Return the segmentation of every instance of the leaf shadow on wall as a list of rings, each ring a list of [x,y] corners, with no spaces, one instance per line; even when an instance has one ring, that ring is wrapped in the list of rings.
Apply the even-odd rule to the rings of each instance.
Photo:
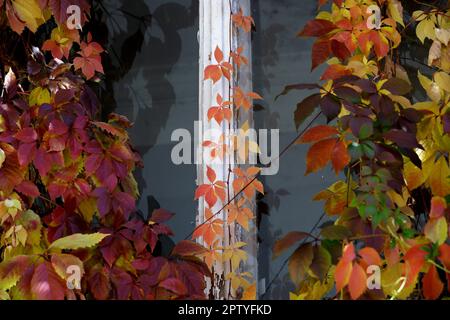
[[[173,86],[167,78],[178,61],[182,51],[182,41],[179,31],[186,28],[194,27],[198,12],[198,0],[192,0],[190,7],[175,3],[164,3],[151,12],[144,1],[127,2],[123,0],[111,0],[106,3],[115,2],[114,6],[99,6],[99,18],[95,21],[99,24],[92,29],[97,30],[96,38],[101,37],[110,55],[104,55],[104,66],[105,72],[104,87],[99,90],[103,108],[102,113],[104,119],[110,113],[120,109],[127,108],[125,114],[134,122],[134,126],[130,129],[130,136],[133,145],[142,157],[155,146],[160,132],[167,124],[171,109],[175,106],[177,98]],[[140,193],[147,187],[142,170],[138,169],[135,173]],[[120,93],[120,101],[116,101],[118,87],[129,91],[128,95]],[[120,20],[107,24],[107,19],[113,19],[119,15]],[[113,30],[110,25],[117,25]]]

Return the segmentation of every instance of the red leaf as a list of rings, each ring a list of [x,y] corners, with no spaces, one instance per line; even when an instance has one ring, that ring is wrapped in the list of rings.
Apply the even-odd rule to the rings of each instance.
[[[336,134],[338,134],[338,130],[334,127],[329,126],[325,125],[319,125],[317,126],[312,128],[306,131],[302,137],[299,140],[300,143],[305,143],[316,142],[330,137]]]
[[[347,148],[343,141],[338,141],[335,146],[333,150],[331,158],[333,167],[336,173],[337,174],[345,168],[349,163],[351,159],[351,158],[347,150]]]
[[[41,194],[40,193],[36,185],[33,183],[29,181],[22,181],[15,189],[19,192],[27,196],[32,197],[34,198],[39,196]]]
[[[348,288],[352,299],[355,300],[357,299],[363,294],[367,287],[367,278],[366,274],[364,270],[359,264],[355,263],[353,266],[351,274],[349,281]]]
[[[159,287],[165,288],[165,289],[169,290],[178,295],[183,296],[187,294],[187,289],[184,283],[179,280],[175,278],[168,278],[159,283]]]
[[[200,245],[194,242],[186,240],[182,240],[175,246],[172,252],[172,255],[187,256],[198,256],[203,254],[207,252],[207,249]]]
[[[340,42],[337,40],[331,40],[331,49],[333,53],[339,60],[344,61],[348,58],[351,54],[347,47],[344,43]]]
[[[326,166],[329,161],[330,161],[332,154],[334,148],[338,139],[333,138],[324,140],[317,142],[313,145],[311,147],[308,151],[306,160],[307,164],[306,174],[317,171]]]
[[[51,264],[47,262],[45,262],[36,267],[33,276],[31,280],[31,290],[35,298],[39,300],[63,300],[65,296],[65,292],[66,288],[63,282],[55,272]]]
[[[299,36],[316,37],[320,37],[328,33],[336,28],[335,24],[327,20],[320,19],[316,19],[308,22],[304,28],[298,35]]]
[[[428,272],[427,273],[423,278],[422,280],[423,290],[424,297],[428,300],[434,300],[438,299],[442,292],[444,287],[444,285],[440,279],[436,267],[433,265],[431,265]]]
[[[420,271],[420,270],[425,263],[426,255],[427,257],[427,252],[422,249],[423,245],[416,245],[407,251],[404,257],[407,267],[406,271],[407,281],[406,286],[409,286],[416,278]]]
[[[18,152],[18,156],[19,164],[22,166],[27,166],[33,159],[35,155],[36,151],[36,143],[24,143],[19,146]]]
[[[439,259],[447,270],[450,270],[450,245],[449,245],[445,243],[439,247]],[[447,280],[447,287],[450,288],[450,274],[448,273],[446,274]]]
[[[27,128],[22,129],[17,133],[16,133],[14,137],[20,141],[24,143],[31,143],[37,140],[38,136],[36,131],[32,128],[31,127],[27,127]]]
[[[88,280],[89,288],[93,295],[96,300],[106,300],[109,296],[111,288],[110,279],[109,281],[108,273],[105,267],[101,268],[96,266],[97,267],[92,268]]]
[[[153,222],[158,223],[163,223],[171,219],[174,215],[174,213],[172,213],[164,209],[160,208],[161,209],[155,209],[152,213],[150,220]]]
[[[328,39],[322,40],[324,39],[319,39],[313,44],[312,51],[312,66],[311,70],[313,70],[319,65],[326,61],[330,54],[331,54],[331,49],[330,42]]]

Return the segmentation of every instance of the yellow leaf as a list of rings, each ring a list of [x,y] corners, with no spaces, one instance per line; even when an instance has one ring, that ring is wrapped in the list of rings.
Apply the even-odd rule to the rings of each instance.
[[[403,16],[403,7],[400,1],[398,0],[389,0],[387,9],[388,11],[388,15],[392,18],[398,23],[404,27]]]
[[[12,3],[14,9],[18,16],[32,32],[36,32],[39,26],[45,22],[45,17],[44,19],[43,13],[38,4],[36,0],[13,0]]]
[[[438,196],[445,197],[450,194],[450,170],[447,163],[446,159],[442,156],[435,162],[430,173],[430,175],[427,181],[428,184],[432,190],[434,196]]]
[[[420,83],[427,93],[427,94],[430,98],[432,100],[436,102],[440,101],[442,94],[438,85],[436,84],[430,79],[422,75],[420,71],[418,71],[418,78]]]
[[[443,44],[447,46],[450,40],[450,30],[442,28],[436,28],[435,31],[437,39]]]
[[[425,182],[425,178],[421,169],[420,169],[416,166],[410,161],[409,161],[405,163],[404,170],[404,175],[408,189],[413,190],[420,186]]]
[[[426,38],[428,38],[432,40],[434,40],[435,36],[435,24],[432,20],[427,18],[419,22],[416,29],[416,34],[419,39],[422,43],[423,44]]]
[[[418,22],[423,20],[425,19],[427,15],[422,10],[419,10],[412,13],[414,14],[412,16],[414,20]]]
[[[249,287],[245,289],[242,298],[242,300],[256,300],[256,282],[249,286]]]
[[[98,212],[97,206],[97,202],[95,198],[89,198],[80,202],[79,206],[79,210],[83,217],[86,222],[91,223],[92,220],[94,215]]]
[[[89,248],[94,246],[101,242],[101,241],[110,234],[97,233],[89,234],[83,234],[77,233],[79,234],[73,234],[56,240],[49,246],[49,250],[54,249],[61,249],[59,250],[70,249]]]
[[[0,168],[1,168],[6,158],[6,156],[3,150],[3,149],[0,148]]]
[[[432,128],[432,135],[435,145],[435,149],[436,147],[438,151],[442,151],[444,153],[449,151],[450,149],[450,136],[444,133],[443,127],[441,123],[437,121],[436,121]]]
[[[443,244],[447,239],[448,230],[448,226],[445,217],[441,217],[437,219],[430,219],[426,225],[425,228],[424,232],[426,237],[431,241],[438,244],[439,245]]]
[[[415,289],[415,283],[413,283],[406,288],[406,279],[403,275],[404,263],[398,263],[388,267],[382,271],[381,276],[381,284],[383,291],[386,295],[396,299],[407,299]]]
[[[50,93],[48,89],[40,87],[37,87],[31,91],[29,98],[29,102],[30,106],[34,106],[37,105],[39,106],[43,104],[47,104],[51,103]]]
[[[5,131],[6,129],[5,120],[3,116],[1,114],[0,117],[0,133]]]
[[[444,72],[438,72],[434,74],[434,79],[437,85],[442,89],[448,93],[450,93],[450,75]]]

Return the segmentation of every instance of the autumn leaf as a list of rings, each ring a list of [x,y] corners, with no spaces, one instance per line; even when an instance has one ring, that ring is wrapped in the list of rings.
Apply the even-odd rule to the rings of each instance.
[[[422,280],[423,292],[424,295],[427,300],[434,300],[438,299],[442,292],[444,288],[444,285],[440,279],[436,267],[433,265],[431,265],[428,272],[425,275]]]
[[[227,207],[228,212],[227,221],[230,224],[234,222],[236,222],[240,225],[247,231],[249,231],[249,222],[253,217],[253,212],[249,207],[245,207],[245,204],[246,200],[244,197],[239,200],[237,204],[229,204]]]
[[[352,268],[351,274],[349,279],[348,288],[352,299],[355,300],[359,298],[365,291],[367,287],[367,277],[364,269],[357,263],[355,263]]]
[[[309,234],[305,232],[303,232],[293,231],[288,233],[280,239],[276,241],[272,249],[272,259],[274,259],[281,255],[284,251],[291,247],[292,245],[301,240],[306,238],[310,235]]]
[[[349,154],[346,146],[343,141],[338,141],[334,147],[331,157],[332,165],[334,169],[336,174],[339,174],[350,162],[351,158]]]
[[[59,277],[54,270],[52,266],[49,262],[43,262],[36,267],[33,276],[31,280],[31,291],[35,299],[42,300],[63,300],[65,295],[66,288],[65,284]]]
[[[101,58],[100,54],[105,50],[96,42],[91,42],[87,43],[83,42],[81,44],[81,50],[77,53],[80,55],[73,60],[74,66],[76,71],[80,69],[85,76],[87,80],[88,80],[94,77],[96,72],[104,73],[103,67],[101,62]]]
[[[45,22],[45,18],[39,4],[36,0],[13,0],[9,1],[6,1],[6,10],[9,21],[11,27],[16,33],[20,34],[23,32],[24,26],[31,30],[33,33],[37,31],[38,27]]]
[[[49,250],[55,249],[64,250],[70,249],[74,250],[82,248],[89,248],[94,246],[101,242],[105,237],[109,236],[109,234],[97,233],[90,234],[73,234],[66,237],[60,238],[49,245]]]
[[[13,257],[9,260],[3,260],[0,264],[0,289],[7,290],[15,286],[22,276],[23,273],[30,263],[31,261],[29,256],[23,255],[18,255]]]
[[[213,218],[213,214],[210,208],[206,208],[204,216],[205,222],[200,225],[196,228],[193,234],[193,239],[198,239],[196,238],[202,237],[205,243],[210,246],[214,243],[215,239],[223,236],[224,232],[224,225],[223,220],[218,218],[216,219]]]
[[[241,190],[247,199],[252,198],[255,194],[257,192],[264,194],[264,188],[261,182],[255,178],[260,172],[260,168],[254,167],[250,167],[245,170],[240,168],[236,168],[232,171],[235,175],[235,179],[233,181],[233,190],[236,192],[241,192]]]
[[[225,202],[226,194],[225,190],[226,186],[225,182],[221,181],[216,181],[216,174],[213,169],[207,166],[207,177],[210,183],[211,184],[203,184],[199,186],[196,190],[195,195],[195,200],[205,196],[205,200],[210,208],[214,206],[219,198],[223,202]]]
[[[72,274],[69,268],[77,267],[80,273],[79,274],[81,278],[84,274],[84,268],[83,263],[78,257],[68,254],[56,253],[51,255],[51,263],[57,275],[62,279],[66,281],[68,280]]]
[[[408,250],[404,257],[404,259],[406,264],[406,268],[407,286],[414,282],[421,269],[424,265],[426,261],[427,252],[423,249],[423,245],[416,245]]]
[[[297,285],[303,280],[313,260],[314,253],[313,248],[311,244],[303,244],[297,249],[295,251],[289,259],[288,266],[289,273],[292,281]]]
[[[244,16],[242,8],[240,8],[238,12],[231,15],[232,19],[232,20],[237,26],[241,28],[246,32],[250,32],[253,25],[254,27],[255,23],[252,17],[250,16]]]
[[[185,256],[200,256],[206,253],[207,249],[204,247],[194,242],[185,240],[183,240],[176,244],[172,251],[172,255]]]
[[[338,134],[338,130],[334,127],[329,126],[325,125],[319,125],[309,129],[308,129],[298,141],[298,143],[308,143],[315,142],[328,138],[337,134]]]
[[[42,51],[51,51],[53,57],[59,59],[65,58],[69,58],[70,49],[71,49],[74,42],[78,43],[80,41],[79,34],[78,30],[69,30],[64,23],[63,25],[57,27],[52,30],[51,37],[50,39],[46,40],[42,46]]]
[[[315,37],[320,37],[330,32],[336,28],[335,24],[327,20],[319,19],[314,19],[316,20],[312,20],[307,23],[303,30],[298,33],[298,36]]]
[[[332,138],[330,139],[322,140],[313,144],[309,150],[308,150],[306,162],[307,166],[305,175],[319,170],[326,166],[331,159],[334,148],[338,139]]]
[[[217,45],[214,54],[215,59],[218,64],[212,64],[205,67],[204,72],[204,81],[209,79],[213,80],[213,85],[221,79],[222,75],[229,80],[231,79],[231,72],[233,71],[233,67],[228,61],[223,61],[224,57],[223,53]]]
[[[297,107],[294,113],[294,119],[296,128],[298,129],[303,122],[311,115],[318,106],[321,99],[320,94],[314,94],[310,96],[309,96],[296,105],[298,106]]]
[[[320,245],[318,245],[314,247],[314,255],[310,268],[311,273],[321,281],[324,281],[329,271],[331,265],[332,259],[331,255],[327,249]]]
[[[236,270],[239,266],[242,261],[246,261],[248,257],[246,252],[244,250],[240,249],[248,244],[241,242],[237,242],[229,246],[224,249],[223,258],[224,261],[231,261],[232,269],[232,270]]]

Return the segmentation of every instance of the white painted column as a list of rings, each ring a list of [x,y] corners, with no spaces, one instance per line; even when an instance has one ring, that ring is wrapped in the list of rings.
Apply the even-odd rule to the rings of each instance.
[[[246,34],[241,30],[234,29],[231,20],[231,11],[236,12],[242,6],[245,15],[250,15],[250,0],[200,0],[199,27],[199,108],[200,134],[197,142],[197,159],[204,159],[197,167],[197,185],[209,183],[206,174],[206,166],[208,165],[215,170],[218,180],[227,181],[229,177],[230,163],[215,164],[205,163],[208,158],[209,149],[201,147],[203,133],[214,130],[214,134],[210,136],[211,140],[217,141],[222,133],[226,133],[230,125],[225,120],[220,127],[214,120],[208,121],[207,112],[210,107],[216,105],[216,97],[218,93],[226,100],[230,100],[229,81],[223,78],[215,84],[210,80],[204,81],[204,68],[211,64],[216,64],[214,57],[214,51],[217,46],[224,52],[224,60],[228,60],[230,50],[235,50],[241,45],[244,49],[243,53],[249,60],[249,66],[241,67],[240,73],[233,76],[233,81],[245,91],[252,91],[251,70],[251,49],[250,34]],[[248,244],[246,248],[249,257],[242,269],[254,275],[254,281],[257,281],[257,248],[255,223],[251,223],[251,230],[248,234],[238,226],[230,226],[226,223],[227,219],[226,212],[222,211],[217,217],[224,221],[224,236],[222,245],[227,246],[232,241],[243,241]],[[230,283],[224,279],[224,275],[230,272],[229,263],[216,263],[214,266],[215,282],[220,285],[214,288],[212,295],[215,299],[230,299]],[[199,226],[204,220],[204,211],[207,205],[202,197],[199,201],[198,213],[196,221]],[[247,119],[252,126],[252,116],[251,112],[231,124],[231,128],[236,128]],[[222,208],[223,204],[219,201],[211,211],[216,212]],[[231,170],[235,167],[231,158]],[[229,182],[232,187],[232,174]],[[230,195],[233,196],[232,189]],[[257,207],[253,203],[253,208]]]

